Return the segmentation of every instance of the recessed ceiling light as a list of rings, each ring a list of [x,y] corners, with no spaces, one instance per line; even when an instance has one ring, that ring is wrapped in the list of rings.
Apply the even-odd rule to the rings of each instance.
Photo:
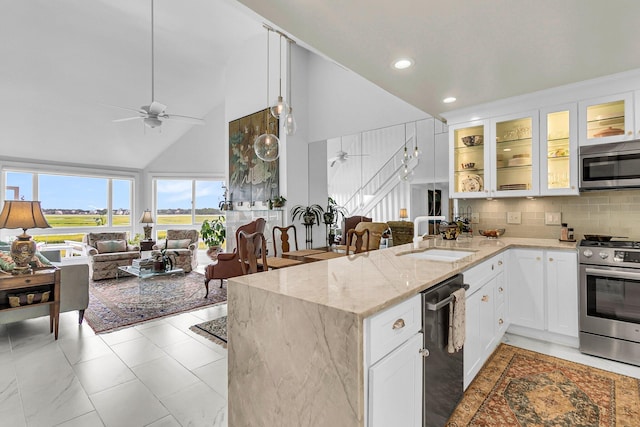
[[[446,97],[448,98],[444,98],[443,101],[445,103],[452,103],[456,101],[456,98],[454,97]]]
[[[413,60],[409,58],[402,58],[395,61],[394,60],[393,67],[396,69],[403,70],[401,69],[406,69],[410,67],[414,64]]]

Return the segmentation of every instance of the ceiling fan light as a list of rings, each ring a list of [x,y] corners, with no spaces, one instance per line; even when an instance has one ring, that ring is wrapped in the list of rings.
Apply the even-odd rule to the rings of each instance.
[[[153,129],[162,125],[162,121],[159,119],[155,117],[147,117],[143,119],[145,125],[148,127]]]
[[[297,124],[294,116],[292,111],[292,107],[289,107],[287,113],[285,117],[285,127],[286,135],[290,136],[295,134],[297,129]]]
[[[274,161],[279,158],[280,152],[280,140],[276,135],[268,133],[264,133],[256,138],[254,142],[254,150],[258,158],[266,162]]]

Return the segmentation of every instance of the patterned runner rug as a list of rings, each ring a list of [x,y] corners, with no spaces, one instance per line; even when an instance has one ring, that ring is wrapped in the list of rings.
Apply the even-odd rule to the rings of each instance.
[[[640,380],[507,345],[501,344],[465,392],[461,401],[447,423],[448,427],[473,426],[585,426],[604,427],[640,425]]]
[[[226,287],[211,286],[208,298],[205,299],[204,275],[192,271],[183,277],[177,276],[172,277],[166,276],[143,280],[133,277],[95,281],[90,281],[89,292],[90,299],[89,306],[85,313],[85,319],[96,333],[109,332],[121,328],[150,320],[200,308],[206,306],[227,302]]]
[[[221,345],[226,348],[227,346],[227,315],[219,318],[191,326],[190,330],[203,336],[216,343]]]

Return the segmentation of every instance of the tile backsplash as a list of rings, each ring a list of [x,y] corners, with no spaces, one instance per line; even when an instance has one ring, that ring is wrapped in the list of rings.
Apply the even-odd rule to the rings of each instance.
[[[523,237],[559,238],[561,225],[545,225],[545,212],[561,212],[561,221],[574,229],[575,238],[581,240],[584,234],[603,234],[627,237],[634,240],[640,240],[640,189],[638,190],[603,191],[585,192],[577,196],[544,197],[532,199],[520,198],[508,198],[489,200],[458,200],[458,208],[460,212],[471,212],[479,214],[479,224],[473,224],[474,230],[493,228],[506,228],[506,236]],[[521,212],[521,224],[507,224],[507,212]]]

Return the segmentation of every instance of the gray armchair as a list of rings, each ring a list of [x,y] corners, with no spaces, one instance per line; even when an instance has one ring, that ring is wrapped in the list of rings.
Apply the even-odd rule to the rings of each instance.
[[[138,246],[128,245],[126,232],[106,232],[104,233],[89,233],[84,236],[83,241],[87,246],[87,253],[89,257],[90,265],[90,272],[93,280],[99,280],[113,278],[117,277],[117,270],[119,266],[127,266],[132,264],[133,259],[140,259],[140,250]]]

